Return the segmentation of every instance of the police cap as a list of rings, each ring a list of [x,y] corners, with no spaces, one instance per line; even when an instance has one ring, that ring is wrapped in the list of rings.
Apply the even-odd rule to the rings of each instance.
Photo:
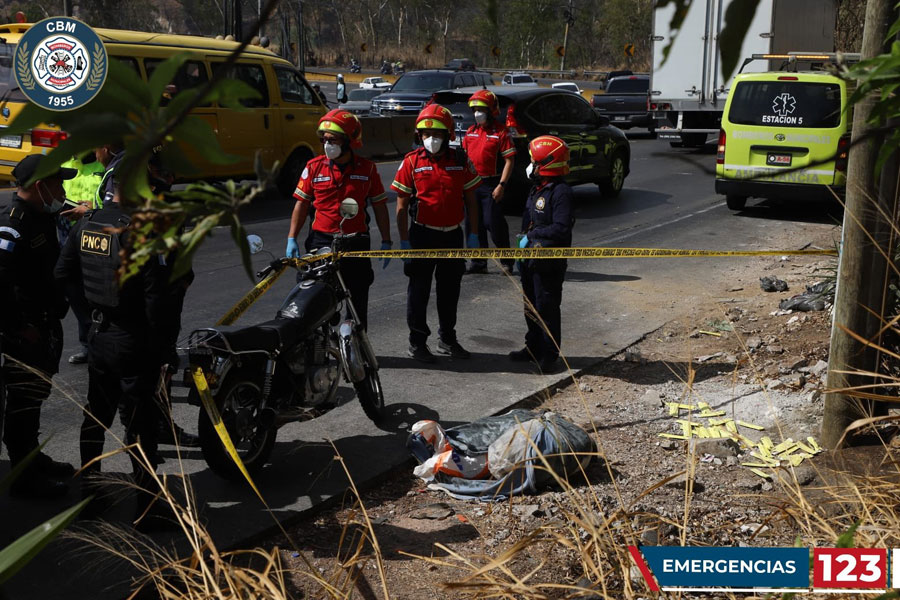
[[[22,187],[30,180],[37,171],[45,155],[33,154],[22,159],[13,169],[12,174],[16,182],[16,185]],[[57,176],[64,180],[73,179],[77,174],[77,170],[70,168],[58,168],[57,172],[49,174],[44,177],[46,179]]]

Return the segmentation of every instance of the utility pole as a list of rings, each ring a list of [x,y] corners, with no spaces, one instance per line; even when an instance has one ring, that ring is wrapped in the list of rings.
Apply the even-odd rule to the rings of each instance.
[[[237,42],[241,42],[243,39],[243,28],[242,5],[242,0],[232,0],[232,8],[233,32],[232,34]]]
[[[892,257],[891,228],[896,200],[897,155],[888,161],[880,175],[881,186],[874,166],[884,137],[878,135],[850,150],[844,217],[842,245],[835,302],[826,389],[837,390],[876,383],[877,377],[839,373],[845,371],[877,373],[879,356],[876,350],[858,341],[843,331],[842,326],[874,344],[879,344],[883,323],[888,278],[890,274],[888,262],[882,252]],[[847,426],[857,419],[872,415],[876,410],[885,408],[874,402],[852,397],[852,392],[829,392],[825,397],[822,437],[825,446],[834,448],[840,440]],[[868,0],[861,53],[864,60],[889,51],[890,41],[885,45],[888,29],[896,18],[895,0]],[[854,107],[853,140],[869,133],[871,129],[867,122],[877,101],[871,94]]]
[[[564,16],[566,21],[564,34],[563,47],[563,55],[561,56],[560,71],[565,70],[565,65],[568,41],[569,31],[571,25],[574,25],[574,0],[569,0],[568,5],[564,12]]]
[[[298,67],[301,72],[305,74],[304,36],[303,15],[303,0],[298,0]]]
[[[73,5],[72,0],[63,0],[64,10],[64,16],[69,17],[73,17]]]

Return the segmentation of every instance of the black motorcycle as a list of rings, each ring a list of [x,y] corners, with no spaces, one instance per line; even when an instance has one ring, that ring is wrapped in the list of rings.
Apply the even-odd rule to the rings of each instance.
[[[355,60],[350,63],[349,69],[351,73],[360,73],[361,71],[361,67],[358,62],[357,63]]]
[[[315,418],[335,407],[335,398],[341,376],[353,386],[365,414],[374,421],[379,421],[384,411],[384,400],[375,354],[359,319],[346,285],[337,267],[337,255],[345,241],[362,234],[337,234],[332,246],[303,257],[300,282],[292,289],[273,320],[246,327],[219,327],[194,330],[189,337],[188,352],[191,369],[201,366],[208,381],[214,401],[238,454],[249,472],[259,471],[271,455],[279,426]],[[239,480],[242,476],[223,445],[206,410],[201,407],[198,428],[201,447],[206,462],[215,473],[227,479]],[[291,259],[283,258],[275,261],[256,275],[263,279],[274,270],[296,264]],[[347,198],[341,205],[342,219],[354,218],[359,204]],[[342,319],[342,308],[349,309],[350,318]],[[199,402],[196,389],[191,388],[195,401]]]

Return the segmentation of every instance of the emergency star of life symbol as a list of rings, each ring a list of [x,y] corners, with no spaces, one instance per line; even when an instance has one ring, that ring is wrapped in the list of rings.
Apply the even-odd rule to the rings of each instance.
[[[33,55],[33,66],[34,72],[40,85],[49,91],[60,92],[76,88],[83,83],[90,68],[90,58],[80,41],[70,36],[59,36],[52,39],[45,40],[37,49]]]
[[[796,107],[796,101],[794,97],[788,93],[785,92],[775,97],[773,104],[773,110],[778,116],[785,117],[793,113]]]

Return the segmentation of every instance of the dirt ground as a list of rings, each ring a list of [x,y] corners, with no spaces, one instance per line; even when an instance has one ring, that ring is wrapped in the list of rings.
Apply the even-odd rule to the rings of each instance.
[[[785,489],[778,474],[804,487],[815,485],[822,454],[766,479],[740,464],[756,460],[744,449],[714,439],[696,445],[658,435],[683,433],[667,403],[709,404],[711,410],[724,411],[726,417],[763,427],[763,431],[740,428],[752,440],[768,435],[776,445],[787,438],[818,437],[830,331],[830,310],[786,313],[778,309],[779,301],[803,290],[804,285],[833,275],[837,259],[821,257],[763,257],[746,260],[709,283],[708,293],[694,293],[691,282],[681,281],[681,289],[661,288],[658,294],[685,298],[666,325],[568,384],[556,386],[528,408],[561,414],[592,433],[601,453],[587,470],[588,483],[575,483],[570,493],[557,489],[494,504],[454,500],[405,471],[361,496],[382,556],[389,596],[400,599],[473,597],[444,587],[447,582],[460,582],[481,564],[513,552],[505,567],[520,576],[535,570],[529,581],[590,587],[592,580],[573,548],[590,537],[584,519],[611,520],[603,531],[609,539],[597,545],[623,549],[627,544],[748,545],[792,545],[798,530],[778,516]],[[292,539],[324,578],[340,571],[339,555],[347,566],[361,528],[346,524],[363,519],[348,494],[346,506],[321,513],[289,529]],[[366,544],[353,598],[382,598],[383,594],[372,547]],[[601,560],[612,572],[629,573],[637,598],[644,585],[621,554]],[[830,248],[836,230],[821,227],[802,232],[811,247]],[[790,282],[790,291],[769,293],[760,290],[759,277],[775,275]],[[302,561],[282,536],[268,542],[282,547],[285,567],[302,569]],[[797,235],[787,233],[766,242],[772,247],[797,248]],[[303,576],[295,576],[291,585],[312,597],[323,597]],[[606,583],[621,590],[625,580],[610,574]],[[571,542],[567,548],[552,531],[566,531]],[[547,597],[565,597],[569,591],[547,591]],[[689,491],[685,492],[685,471],[691,471]],[[427,562],[409,555],[431,557],[440,562]],[[623,591],[609,597],[627,597]]]

